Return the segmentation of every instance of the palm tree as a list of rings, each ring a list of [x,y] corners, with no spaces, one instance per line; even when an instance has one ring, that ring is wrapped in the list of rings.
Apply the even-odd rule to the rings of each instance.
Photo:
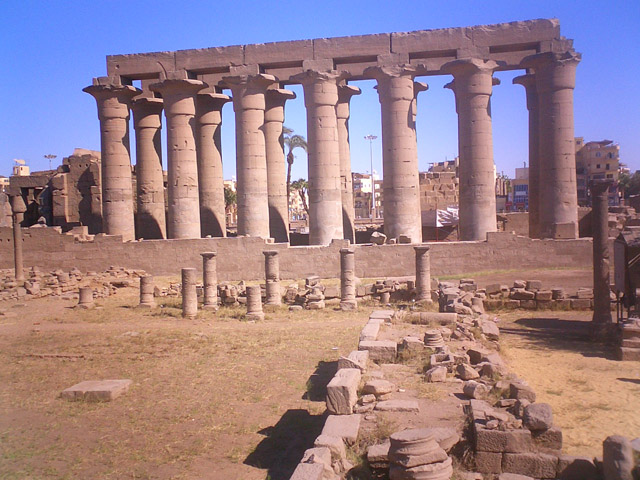
[[[300,196],[303,207],[308,217],[309,213],[309,209],[307,201],[308,184],[307,180],[301,178],[291,183],[291,188],[298,191],[299,196]]]
[[[295,156],[293,155],[293,151],[297,148],[301,148],[307,153],[307,143],[305,138],[300,135],[293,135],[293,130],[283,126],[283,142],[287,147],[288,151],[286,157],[288,166],[287,169],[287,176],[286,180],[287,198],[288,208],[290,207],[289,202],[291,186],[291,171]]]

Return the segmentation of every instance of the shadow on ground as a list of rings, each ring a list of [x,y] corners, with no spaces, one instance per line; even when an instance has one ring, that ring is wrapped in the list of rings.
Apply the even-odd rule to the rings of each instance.
[[[623,382],[636,384],[640,385],[640,379],[626,378],[624,378],[618,377],[617,380]]]
[[[500,326],[500,333],[513,336],[534,346],[581,353],[584,357],[599,357],[614,360],[615,355],[611,346],[601,343],[593,342],[590,338],[591,322],[551,317],[518,318],[513,324],[504,324]]]
[[[326,398],[326,387],[337,372],[337,361],[328,362],[320,361],[317,366],[314,372],[307,381],[307,390],[303,395],[302,399],[313,401],[324,402]]]
[[[320,435],[326,419],[326,415],[310,415],[307,410],[296,409],[286,411],[276,425],[258,431],[266,437],[261,441],[253,452],[242,463],[261,469],[267,469],[269,480],[288,480],[302,457],[305,450],[312,447],[316,437]]]

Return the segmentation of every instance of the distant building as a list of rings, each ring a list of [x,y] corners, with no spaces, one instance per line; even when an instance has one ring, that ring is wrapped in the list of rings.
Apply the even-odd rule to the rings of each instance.
[[[615,183],[609,192],[609,205],[618,205],[620,196],[618,186],[619,173],[620,169],[619,154],[620,149],[619,145],[610,140],[584,142],[584,137],[575,137],[576,161],[576,178],[577,186],[578,204],[582,206],[589,206],[591,202],[589,188],[589,182],[593,180],[604,179],[609,179]]]
[[[512,211],[529,211],[529,167],[523,167],[521,168],[515,168],[516,172],[515,179],[510,180],[511,193],[510,199],[512,203],[511,208]]]
[[[13,165],[12,176],[26,176],[30,175],[30,170],[29,166],[21,164]]]
[[[3,192],[9,185],[10,181],[9,177],[1,176],[0,177],[0,192]]]
[[[226,225],[229,226],[235,226],[237,223],[237,200],[236,203],[225,207]],[[229,180],[223,180],[224,189],[228,189],[236,193],[236,181],[233,179]]]
[[[372,183],[371,174],[355,173],[352,173],[352,179],[354,199],[354,211],[355,218],[371,218],[371,211],[372,205],[371,201],[372,191]],[[382,203],[383,195],[383,183],[374,172],[373,178],[375,189],[375,218],[383,218],[383,207]]]

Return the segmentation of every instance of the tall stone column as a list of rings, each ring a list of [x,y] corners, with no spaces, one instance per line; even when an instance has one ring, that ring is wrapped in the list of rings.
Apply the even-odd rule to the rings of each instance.
[[[161,132],[163,103],[162,99],[142,97],[134,101],[132,105],[134,124],[134,129],[136,133],[136,157],[137,203],[136,233],[137,238],[154,239],[166,239],[166,221],[164,191],[164,180],[162,162]]]
[[[527,74],[514,78],[512,83],[522,85],[526,91],[526,103],[529,114],[529,167],[528,190],[529,206],[528,210],[529,230],[529,238],[540,238],[539,228],[540,202],[540,177],[539,154],[539,124],[538,97],[535,79],[535,75],[531,74]]]
[[[309,194],[309,245],[328,245],[334,239],[343,239],[342,214],[342,199],[340,183],[340,156],[337,123],[336,106],[338,102],[338,82],[341,77],[336,71],[324,72],[309,70],[295,76],[291,80],[302,82],[307,112],[308,172]]]
[[[218,304],[217,285],[218,281],[217,276],[217,252],[205,252],[200,254],[203,258],[203,295],[204,293],[203,309],[214,310],[218,310]]]
[[[280,275],[278,251],[272,250],[270,251],[263,251],[265,258],[266,295],[265,305],[280,305],[282,300],[280,285]]]
[[[135,234],[129,136],[129,108],[133,97],[141,93],[139,89],[130,86],[111,83],[109,78],[105,77],[95,78],[92,85],[82,90],[96,99],[101,132],[101,171],[102,193],[102,221],[104,232],[109,235],[121,235],[124,241],[131,241],[135,239]]]
[[[24,275],[23,254],[23,239],[21,225],[24,218],[24,214],[27,210],[26,205],[21,195],[15,195],[10,197],[13,220],[14,261],[14,269],[15,279],[17,283],[22,284],[25,279]]]
[[[285,101],[296,98],[295,93],[285,89],[275,89],[266,91],[266,102],[264,130],[266,149],[269,217],[270,236],[278,243],[289,243],[289,220],[286,179],[286,166],[282,135],[283,129]]]
[[[417,110],[417,94],[427,89],[427,85],[412,81],[415,74],[414,68],[407,66],[396,66],[394,67],[370,67],[364,72],[377,80],[377,89],[381,106],[383,158],[384,224],[385,234],[390,238],[397,238],[401,235],[409,237],[412,243],[422,242],[422,229],[416,131],[415,126]]]
[[[341,188],[342,210],[343,236],[353,244],[355,244],[355,234],[354,219],[355,215],[354,206],[351,163],[350,154],[349,131],[350,103],[351,97],[360,94],[361,90],[356,87],[348,85],[340,85],[338,88],[338,101],[336,108],[339,147],[340,165],[340,182]]]
[[[593,260],[594,308],[593,319],[595,333],[599,333],[612,323],[610,291],[610,263],[608,215],[608,196],[609,188],[614,182],[605,180],[595,181],[590,182],[592,201]]]
[[[355,264],[355,249],[351,247],[340,249],[340,268],[341,290],[341,297],[340,306],[341,310],[353,310],[357,309],[356,285]]]
[[[224,82],[232,89],[236,128],[237,205],[238,212],[237,229],[238,234],[257,237],[270,238],[269,219],[267,166],[264,127],[266,103],[265,96],[267,87],[276,81],[275,76],[258,74],[223,77]]]
[[[151,90],[159,93],[163,96],[167,128],[168,192],[168,222],[167,226],[168,238],[176,239],[187,238],[201,238],[197,161],[195,133],[196,96],[198,91],[208,86],[204,82],[183,78],[173,78],[172,74],[168,79],[150,86]]]
[[[415,285],[416,289],[416,302],[423,303],[432,303],[431,292],[430,254],[430,246],[424,245],[414,246],[415,254],[416,276],[416,281]]]
[[[547,52],[525,58],[521,66],[534,69],[538,96],[539,125],[540,205],[539,209],[540,227],[540,238],[578,238],[577,194],[573,105],[573,90],[575,86],[575,78],[576,68],[581,58],[580,54],[568,52],[562,54]]]
[[[201,236],[226,237],[226,220],[223,171],[221,148],[221,133],[222,111],[223,105],[232,99],[228,95],[207,93],[197,95],[196,113],[198,126],[197,133],[197,154],[198,176],[200,208]]]
[[[465,59],[447,63],[443,67],[443,71],[454,75],[454,81],[446,86],[454,91],[458,116],[459,172],[459,232],[460,240],[486,240],[487,232],[497,232],[495,189],[495,171],[494,167],[490,99],[494,80],[492,75],[497,66],[496,62],[476,59]]]
[[[197,284],[196,274],[197,272],[195,268],[182,268],[181,272],[182,282],[182,317],[192,318],[196,316],[198,308],[196,282]]]

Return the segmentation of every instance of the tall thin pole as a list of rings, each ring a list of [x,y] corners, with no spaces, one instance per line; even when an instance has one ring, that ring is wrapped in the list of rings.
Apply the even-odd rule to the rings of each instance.
[[[377,136],[371,134],[364,137],[365,139],[369,140],[370,146],[370,158],[371,190],[371,208],[370,210],[372,223],[376,218],[375,209],[376,211],[375,202],[375,183],[373,169],[372,145],[372,141],[378,138]]]

